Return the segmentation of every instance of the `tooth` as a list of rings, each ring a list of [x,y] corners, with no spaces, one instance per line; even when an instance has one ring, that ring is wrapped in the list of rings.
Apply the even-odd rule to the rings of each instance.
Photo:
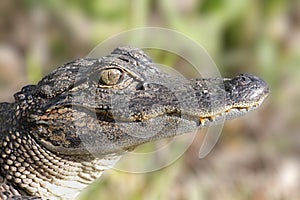
[[[203,117],[201,117],[199,118],[200,124],[204,124],[205,120],[205,118]]]

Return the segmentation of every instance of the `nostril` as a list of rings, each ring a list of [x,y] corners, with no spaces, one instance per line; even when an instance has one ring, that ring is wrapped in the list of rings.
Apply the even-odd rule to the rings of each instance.
[[[245,75],[244,74],[240,76],[241,82],[243,85],[246,85],[251,82],[251,79]]]

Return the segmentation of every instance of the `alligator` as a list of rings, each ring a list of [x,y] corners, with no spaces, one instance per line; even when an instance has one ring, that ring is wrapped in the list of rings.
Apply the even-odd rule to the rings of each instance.
[[[241,116],[259,107],[268,95],[270,90],[266,82],[256,76],[248,74],[241,74],[231,78],[197,78],[188,80],[163,72],[141,49],[130,47],[118,47],[109,55],[99,58],[90,58],[80,59],[64,64],[39,81],[36,85],[27,85],[14,95],[15,102],[10,103],[4,102],[0,104],[0,199],[28,200],[39,199],[73,199],[84,188],[100,176],[103,171],[111,166],[106,163],[113,163],[125,153],[144,143],[187,133],[200,128],[208,127],[222,123],[226,120]]]

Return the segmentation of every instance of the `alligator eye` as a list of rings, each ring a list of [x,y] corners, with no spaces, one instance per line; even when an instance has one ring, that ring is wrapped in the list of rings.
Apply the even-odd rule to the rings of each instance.
[[[122,72],[118,69],[113,68],[109,69],[106,69],[102,71],[101,70],[100,77],[101,80],[104,84],[109,85],[113,85],[117,84],[120,80],[122,76]]]

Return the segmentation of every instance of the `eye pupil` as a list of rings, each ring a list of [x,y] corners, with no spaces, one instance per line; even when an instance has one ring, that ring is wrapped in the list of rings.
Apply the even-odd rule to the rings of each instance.
[[[122,75],[122,73],[119,69],[115,69],[113,68],[111,69],[106,69],[102,71],[101,70],[100,77],[102,82],[107,85],[114,85],[118,83]]]

